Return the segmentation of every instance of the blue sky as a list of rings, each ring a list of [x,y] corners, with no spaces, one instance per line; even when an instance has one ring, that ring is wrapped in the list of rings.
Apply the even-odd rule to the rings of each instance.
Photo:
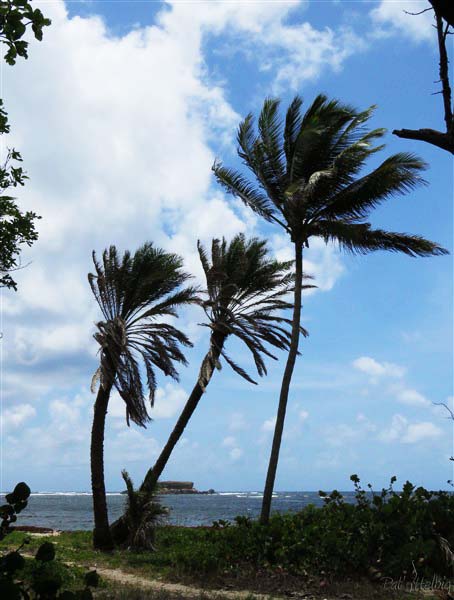
[[[53,21],[41,44],[31,43],[29,60],[2,67],[3,95],[10,118],[13,144],[22,152],[30,180],[20,194],[21,205],[41,213],[40,240],[23,258],[32,263],[18,274],[19,292],[3,292],[3,432],[2,489],[8,489],[19,479],[27,480],[34,490],[87,490],[90,486],[88,451],[93,399],[88,386],[97,363],[92,324],[100,317],[86,281],[93,248],[99,252],[110,243],[132,250],[147,240],[183,255],[188,269],[200,278],[195,240],[244,232],[268,237],[270,251],[283,258],[292,251],[282,232],[265,225],[217,187],[209,171],[215,157],[239,167],[234,138],[236,125],[250,111],[257,113],[266,95],[279,95],[284,108],[297,92],[309,103],[320,91],[361,108],[378,104],[371,126],[393,128],[443,127],[441,97],[435,95],[437,55],[430,13],[413,18],[402,11],[426,8],[426,1],[380,2],[99,2],[36,2]],[[444,411],[432,403],[453,401],[453,301],[452,256],[421,260],[381,253],[353,258],[316,242],[304,258],[320,289],[304,298],[303,320],[310,332],[295,370],[276,488],[282,490],[350,489],[349,475],[355,473],[378,488],[393,476],[432,488],[443,488],[452,476],[453,428]],[[227,366],[217,373],[165,472],[165,477],[193,480],[199,489],[258,490],[263,486],[284,359],[283,355],[256,388],[239,379]],[[197,326],[203,315],[193,308],[181,315],[179,324],[195,342],[179,384],[160,377],[154,419],[147,429],[127,428],[119,397],[113,397],[106,431],[106,479],[108,490],[123,489],[120,471],[125,467],[138,482],[163,444],[196,377],[208,341],[205,329]],[[426,174],[428,186],[383,205],[373,214],[373,225],[425,235],[453,251],[453,158],[436,148],[389,135],[376,162],[397,151],[416,151],[430,166]],[[244,367],[252,368],[245,349],[232,343],[231,350]]]

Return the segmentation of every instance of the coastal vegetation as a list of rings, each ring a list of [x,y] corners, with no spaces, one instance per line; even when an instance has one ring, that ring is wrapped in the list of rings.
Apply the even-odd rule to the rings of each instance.
[[[64,532],[57,537],[28,539],[27,552],[34,554],[45,544],[54,544],[56,558],[63,564],[92,566],[96,564],[102,576],[122,572],[155,581],[172,581],[194,586],[207,592],[228,588],[280,596],[284,594],[305,593],[310,597],[342,597],[340,590],[350,598],[399,598],[404,596],[393,591],[392,583],[402,578],[409,583],[438,580],[446,583],[453,572],[454,557],[448,546],[454,542],[454,496],[446,492],[431,492],[406,481],[401,492],[394,491],[395,478],[391,479],[389,487],[378,492],[363,489],[357,476],[351,476],[356,491],[355,502],[347,502],[337,490],[320,494],[325,500],[324,506],[318,508],[311,504],[297,513],[273,514],[267,526],[246,517],[237,517],[234,522],[218,521],[210,527],[181,527],[164,525],[155,529],[155,551],[118,550],[114,553],[100,553],[93,550],[90,532]],[[14,548],[23,543],[28,533],[13,532],[1,543],[0,548]]]

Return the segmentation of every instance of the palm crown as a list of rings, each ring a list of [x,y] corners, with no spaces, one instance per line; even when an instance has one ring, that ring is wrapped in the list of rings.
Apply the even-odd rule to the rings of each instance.
[[[268,257],[266,241],[255,238],[247,240],[243,234],[238,234],[229,244],[224,240],[213,239],[210,260],[202,245],[198,242],[198,250],[207,281],[206,299],[201,302],[209,322],[205,326],[210,327],[213,333],[212,340],[223,339],[230,335],[234,335],[244,343],[253,355],[257,372],[261,376],[267,373],[263,355],[276,358],[265,345],[269,344],[279,349],[289,349],[290,333],[287,327],[292,322],[278,313],[293,306],[286,298],[294,289],[294,274],[289,271],[294,261],[281,262]],[[256,382],[228,356],[223,347],[219,344],[220,354],[235,371],[250,382]],[[307,336],[306,331],[301,327],[301,332]]]
[[[100,263],[93,252],[93,259],[96,273],[88,276],[91,288],[104,317],[104,321],[99,322],[94,337],[100,346],[100,366],[93,377],[92,388],[100,380],[100,386],[114,385],[126,405],[126,417],[142,427],[150,419],[144,399],[144,392],[139,365],[141,359],[145,370],[150,403],[153,407],[156,386],[155,367],[177,380],[179,378],[173,362],[187,364],[179,345],[192,346],[186,335],[170,324],[160,321],[161,317],[176,316],[177,307],[196,301],[196,289],[192,287],[179,288],[191,277],[182,270],[182,259],[177,255],[167,253],[147,242],[132,255],[127,250],[121,259],[115,245],[104,251]]]
[[[424,181],[419,174],[426,165],[411,153],[399,153],[389,157],[370,173],[360,176],[360,172],[368,158],[384,146],[374,146],[374,141],[384,136],[385,129],[366,130],[365,126],[375,107],[360,112],[335,100],[330,101],[323,95],[319,95],[303,115],[302,110],[302,99],[297,95],[289,106],[284,123],[279,114],[279,99],[266,99],[259,117],[257,132],[252,113],[240,124],[237,135],[239,147],[238,152],[244,163],[255,176],[256,182],[252,182],[241,174],[216,162],[213,169],[219,183],[268,221],[277,223],[289,233],[293,241],[308,246],[310,237],[317,236],[327,241],[336,241],[344,250],[361,253],[381,249],[421,256],[447,253],[443,248],[419,236],[394,233],[372,228],[366,220],[372,209],[392,196],[408,192]]]

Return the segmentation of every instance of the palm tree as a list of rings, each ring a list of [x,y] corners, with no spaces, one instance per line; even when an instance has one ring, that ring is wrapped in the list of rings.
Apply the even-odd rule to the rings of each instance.
[[[235,337],[244,343],[252,354],[258,374],[262,376],[267,373],[264,356],[276,358],[265,345],[270,345],[280,349],[288,349],[290,338],[288,327],[292,322],[277,312],[292,307],[285,297],[294,290],[294,277],[290,269],[292,262],[280,262],[268,256],[266,241],[255,238],[247,240],[243,234],[237,234],[229,244],[224,240],[213,239],[211,250],[211,261],[202,245],[198,241],[198,249],[207,284],[205,298],[201,303],[208,322],[201,324],[211,329],[209,349],[202,362],[198,379],[170,436],[155,464],[148,472],[141,487],[142,490],[153,491],[172,453],[209,383],[216,368],[221,369],[220,361],[221,357],[242,377],[251,383],[256,384],[246,371],[236,364],[226,352],[225,343],[230,336]],[[299,328],[303,335],[308,334],[304,329]]]
[[[365,126],[375,107],[359,112],[351,107],[319,95],[303,115],[302,110],[302,99],[297,95],[288,108],[284,123],[279,114],[280,101],[276,99],[265,100],[256,129],[252,113],[240,124],[237,135],[239,156],[256,179],[252,181],[239,172],[225,167],[217,161],[212,168],[219,183],[267,221],[279,225],[289,236],[294,246],[295,266],[295,286],[291,343],[283,378],[262,508],[261,523],[268,523],[291,379],[298,350],[301,307],[301,287],[303,267],[303,248],[309,248],[311,238],[318,237],[327,242],[335,242],[347,252],[363,254],[377,250],[401,252],[411,256],[426,256],[446,254],[443,248],[419,236],[390,232],[373,228],[366,220],[372,210],[387,199],[410,191],[423,182],[420,173],[425,166],[421,160],[409,153],[400,153],[389,157],[372,171],[364,175],[360,173],[368,158],[384,147],[374,145],[374,141],[384,136],[385,129],[368,130]]]
[[[99,383],[95,404],[91,440],[91,469],[94,515],[95,524],[93,538],[94,548],[109,550],[113,545],[109,529],[104,480],[104,460],[103,453],[105,421],[111,389],[115,387],[125,404],[126,419],[144,427],[150,419],[144,397],[144,388],[139,368],[141,361],[146,377],[150,404],[153,405],[156,382],[155,367],[175,379],[179,379],[174,363],[187,364],[180,347],[192,345],[186,336],[173,326],[160,319],[175,315],[178,308],[196,300],[196,290],[192,287],[180,287],[190,278],[182,269],[182,259],[177,255],[167,253],[147,242],[132,255],[126,251],[121,259],[116,248],[112,246],[103,252],[101,264],[93,252],[93,259],[96,273],[88,275],[89,283],[105,320],[99,322],[94,337],[100,346],[100,365],[92,379],[92,392]]]

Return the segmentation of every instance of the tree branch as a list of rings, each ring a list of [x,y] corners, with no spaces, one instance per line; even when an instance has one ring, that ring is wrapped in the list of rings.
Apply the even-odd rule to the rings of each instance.
[[[448,67],[449,62],[445,42],[446,38],[442,18],[436,11],[435,13],[436,17],[438,42],[440,58],[439,69],[440,79],[442,83],[442,89],[444,106],[446,130],[449,135],[453,132],[453,114],[451,104],[452,99]]]
[[[394,130],[393,134],[401,138],[423,141],[454,154],[454,122],[452,102],[452,95],[449,77],[449,61],[446,46],[446,39],[450,22],[448,19],[446,29],[442,18],[446,18],[439,9],[444,7],[442,3],[436,2],[430,0],[435,12],[436,27],[437,31],[439,54],[439,75],[442,88],[441,93],[443,97],[444,111],[444,119],[446,127],[446,132],[443,132],[428,128],[423,128],[415,130],[411,129],[406,129]]]
[[[433,145],[454,154],[454,140],[453,135],[427,128],[421,128],[423,129],[413,130],[409,129],[393,130],[393,134],[401,138],[416,140],[422,141]]]
[[[447,418],[454,420],[454,413],[452,409],[445,403],[441,402],[434,402],[433,404],[437,406],[443,406],[448,412],[450,416]]]

